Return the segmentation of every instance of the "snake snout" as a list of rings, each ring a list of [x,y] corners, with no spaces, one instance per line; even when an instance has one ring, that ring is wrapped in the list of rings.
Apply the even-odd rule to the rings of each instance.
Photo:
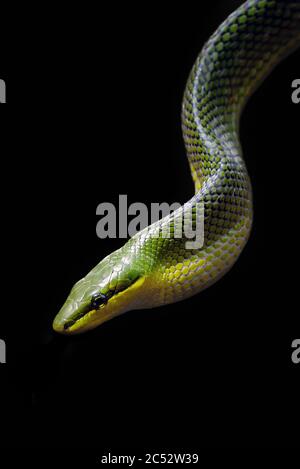
[[[57,317],[56,317],[53,322],[53,327],[54,331],[61,334],[64,333],[65,329],[65,326],[63,322],[57,319]]]
[[[79,305],[74,301],[67,300],[55,318],[53,322],[53,329],[57,332],[61,334],[69,334],[69,329],[75,324],[77,320],[84,316],[88,311],[85,304]]]

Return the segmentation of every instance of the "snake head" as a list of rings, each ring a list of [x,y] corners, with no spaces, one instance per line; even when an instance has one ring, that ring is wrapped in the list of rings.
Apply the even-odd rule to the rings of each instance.
[[[74,285],[65,303],[55,318],[53,324],[54,331],[64,334],[77,334],[94,328],[106,321],[129,310],[145,307],[143,303],[143,286],[145,282],[145,277],[142,269],[128,253],[124,253],[122,249],[113,253],[102,261],[82,279]]]

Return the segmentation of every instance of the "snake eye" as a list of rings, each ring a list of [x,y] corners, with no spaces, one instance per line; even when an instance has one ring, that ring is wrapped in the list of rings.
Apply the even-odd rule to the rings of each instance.
[[[101,293],[97,294],[96,294],[92,297],[91,304],[92,309],[99,309],[102,304],[106,304],[108,300],[107,296]]]

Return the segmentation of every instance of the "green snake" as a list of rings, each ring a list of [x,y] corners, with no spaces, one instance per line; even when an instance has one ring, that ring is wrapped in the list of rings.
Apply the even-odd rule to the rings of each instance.
[[[184,140],[195,188],[195,196],[171,214],[137,233],[120,248],[105,258],[71,289],[70,295],[53,322],[54,330],[64,334],[80,333],[94,328],[106,321],[129,310],[151,308],[179,301],[198,293],[220,279],[235,263],[248,240],[251,229],[253,212],[251,184],[242,155],[239,137],[239,123],[241,112],[247,100],[262,81],[278,63],[300,45],[300,0],[248,0],[225,20],[204,46],[191,71],[184,94],[182,109],[182,125]],[[198,208],[201,204],[204,208],[203,215],[204,242],[201,247],[186,249],[187,235],[177,236],[177,228],[182,220],[190,220],[191,225],[195,226]],[[170,236],[164,236],[167,230]]]

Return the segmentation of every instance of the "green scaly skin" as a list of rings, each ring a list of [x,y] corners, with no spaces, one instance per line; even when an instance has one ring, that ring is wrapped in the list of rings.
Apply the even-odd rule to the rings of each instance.
[[[197,293],[214,283],[229,270],[238,258],[249,237],[252,220],[251,186],[243,159],[239,138],[239,118],[246,101],[261,82],[280,61],[300,45],[300,0],[249,0],[232,14],[219,28],[204,47],[191,72],[184,95],[182,111],[182,124],[184,139],[196,191],[195,196],[176,212],[142,231],[132,238],[121,248],[104,259],[85,277],[74,286],[66,302],[55,319],[53,326],[57,332],[68,334],[80,333],[96,327],[111,318],[132,309],[150,308],[178,301]],[[199,202],[204,203],[204,245],[199,249],[186,249],[186,238],[175,238],[176,227],[183,212],[191,215],[195,224],[196,206]],[[166,229],[170,230],[170,237],[166,238],[163,234]]]

